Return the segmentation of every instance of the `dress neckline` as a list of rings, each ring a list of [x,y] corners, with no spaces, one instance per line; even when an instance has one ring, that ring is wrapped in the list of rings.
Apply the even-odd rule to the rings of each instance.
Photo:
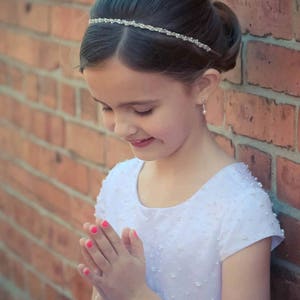
[[[141,160],[138,160],[138,164],[136,168],[134,176],[132,176],[133,184],[132,183],[133,188],[133,192],[134,200],[139,208],[143,210],[153,211],[165,211],[177,209],[180,209],[194,202],[195,199],[199,200],[198,197],[201,193],[204,193],[208,186],[212,184],[217,180],[224,175],[224,173],[230,170],[235,170],[239,168],[244,168],[248,169],[248,167],[245,163],[241,162],[235,162],[228,165],[222,168],[211,177],[192,195],[178,204],[166,207],[150,207],[143,204],[140,199],[138,192],[138,178],[141,171],[143,167],[145,162]]]

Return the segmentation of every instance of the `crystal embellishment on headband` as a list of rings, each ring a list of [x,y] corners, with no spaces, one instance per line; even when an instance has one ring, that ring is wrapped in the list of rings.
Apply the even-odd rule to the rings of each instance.
[[[156,32],[180,39],[194,44],[198,47],[205,50],[207,52],[212,52],[216,54],[218,54],[216,52],[207,45],[199,41],[200,40],[185,35],[170,31],[169,30],[154,26],[136,22],[134,20],[132,21],[122,19],[102,18],[93,18],[88,20],[90,25],[95,24],[105,23],[116,24],[127,26],[130,26]]]

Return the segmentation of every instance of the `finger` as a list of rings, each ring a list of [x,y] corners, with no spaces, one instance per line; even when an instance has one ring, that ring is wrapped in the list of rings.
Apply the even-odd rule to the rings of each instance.
[[[130,254],[131,252],[131,244],[129,235],[130,231],[130,228],[125,228],[122,232],[121,238],[124,245],[128,251]]]
[[[96,222],[96,224],[100,227],[102,231],[105,235],[115,250],[118,255],[121,255],[128,254],[128,252],[126,248],[122,242],[120,237],[119,236],[115,231],[112,226],[107,222],[109,221],[97,219]]]
[[[95,242],[98,247],[108,262],[113,263],[118,257],[118,256],[114,248],[101,229],[98,225],[91,224],[89,228],[89,234]]]
[[[84,244],[85,246],[85,248],[93,261],[99,270],[106,272],[110,269],[111,265],[104,256],[93,240],[89,239],[87,239]]]
[[[101,276],[97,275],[97,274],[92,272],[87,266],[83,264],[79,264],[77,267],[77,269],[79,273],[89,284],[93,285],[100,294],[103,294],[101,287]]]
[[[146,259],[145,258],[144,255],[144,251],[143,244],[136,231],[136,230],[131,229],[133,230],[130,230],[129,235],[131,247],[131,254],[136,257],[142,260]]]
[[[83,238],[79,240],[81,252],[87,266],[90,270],[92,270],[100,275],[102,275],[102,270],[99,270],[99,268],[95,263],[87,250],[85,244],[86,240],[87,239]]]

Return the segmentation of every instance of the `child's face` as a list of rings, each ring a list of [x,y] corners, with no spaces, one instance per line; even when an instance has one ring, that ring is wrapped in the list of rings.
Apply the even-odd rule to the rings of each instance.
[[[187,92],[186,87],[182,84],[158,73],[145,73],[134,71],[120,63],[117,59],[113,59],[98,67],[92,67],[84,69],[84,77],[90,90],[92,97],[102,103],[104,125],[130,144],[135,156],[143,160],[157,160],[167,158],[176,152],[186,148],[186,146],[192,147],[194,139],[199,136],[199,129],[202,125],[201,109],[196,102],[197,94],[192,90]]]

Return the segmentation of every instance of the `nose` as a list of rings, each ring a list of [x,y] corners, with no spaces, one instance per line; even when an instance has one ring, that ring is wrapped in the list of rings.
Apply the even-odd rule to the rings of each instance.
[[[115,134],[122,138],[126,138],[136,133],[137,131],[137,127],[132,123],[128,120],[122,119],[117,119],[117,117],[114,121],[114,123],[113,130]]]

